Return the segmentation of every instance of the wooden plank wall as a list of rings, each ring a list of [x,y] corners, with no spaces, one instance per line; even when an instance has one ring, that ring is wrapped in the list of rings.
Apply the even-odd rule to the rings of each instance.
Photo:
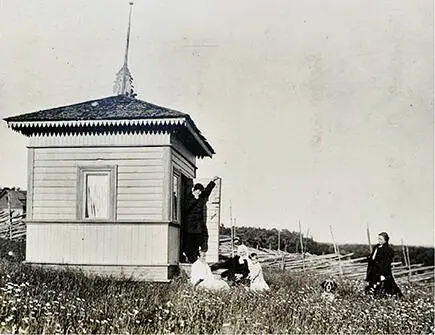
[[[174,265],[179,263],[179,259],[180,239],[180,229],[179,227],[170,225],[168,229],[168,263]]]
[[[162,206],[164,173],[163,164],[163,147],[103,147],[99,148],[86,147],[82,148],[34,148],[33,203],[33,220],[76,220],[76,212],[77,166],[118,165],[117,187],[117,220],[153,220],[158,221],[162,220]]]
[[[177,151],[176,150],[172,150],[172,159],[173,167],[179,171],[184,175],[189,178],[193,179],[196,175],[196,168],[194,164],[188,160]]]
[[[138,224],[122,222],[113,224],[93,223],[50,223],[36,222],[27,225],[27,240],[26,261],[36,263],[114,265],[168,265],[168,224]]]
[[[168,136],[158,139],[149,146],[138,145],[152,140],[144,137],[137,137],[133,146],[126,146],[128,138],[110,147],[110,140],[84,136],[80,141],[79,146],[70,146],[72,139],[60,137],[57,141],[53,139],[36,138],[31,141],[33,171],[31,182],[33,186],[32,199],[32,218],[28,225],[27,238],[27,253],[26,260],[32,263],[126,265],[157,265],[178,264],[180,241],[179,227],[167,224],[170,205],[167,194],[168,181],[172,179],[170,175],[173,169],[177,169],[184,175],[192,179],[196,177],[195,157],[182,146],[178,141],[174,140],[170,149]],[[117,165],[117,203],[116,222],[109,223],[85,222],[78,220],[76,211],[78,166],[108,166]]]
[[[195,155],[190,152],[178,139],[173,136],[171,136],[170,141],[171,145],[175,150],[172,151],[177,151],[183,158],[185,161],[190,162],[191,165],[196,166],[196,159]]]

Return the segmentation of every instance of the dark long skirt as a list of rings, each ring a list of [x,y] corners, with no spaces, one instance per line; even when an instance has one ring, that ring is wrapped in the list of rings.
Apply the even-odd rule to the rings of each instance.
[[[398,286],[395,281],[393,277],[389,277],[384,280],[385,281],[379,282],[372,282],[366,287],[365,292],[372,295],[377,296],[390,296],[401,297],[404,295],[403,294]]]

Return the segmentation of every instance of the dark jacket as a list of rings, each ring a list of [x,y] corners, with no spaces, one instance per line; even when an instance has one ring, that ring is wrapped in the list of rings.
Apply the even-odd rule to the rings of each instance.
[[[215,186],[215,182],[210,181],[197,200],[191,193],[186,200],[185,215],[185,231],[190,234],[203,234],[207,233],[207,228],[206,224],[207,218],[207,208],[206,204],[212,191]]]
[[[380,245],[376,245],[371,254],[368,260],[368,264],[366,280],[371,283],[379,282],[381,274],[387,279],[392,278],[392,269],[391,265],[393,260],[394,255],[394,251],[389,244],[384,244],[381,248]],[[375,255],[374,260],[373,257],[374,253]]]
[[[243,263],[238,262],[240,258],[238,255],[230,258],[223,262],[211,265],[211,270],[213,271],[219,269],[227,269],[227,271],[224,271],[221,275],[222,278],[228,278],[229,282],[230,281],[236,282],[236,274],[242,274],[241,282],[248,277],[249,271],[247,260],[245,259]]]

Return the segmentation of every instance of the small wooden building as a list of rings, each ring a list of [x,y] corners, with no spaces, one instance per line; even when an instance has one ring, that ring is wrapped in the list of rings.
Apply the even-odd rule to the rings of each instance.
[[[25,191],[15,188],[5,188],[0,191],[0,211],[11,211],[15,215],[24,215],[26,212],[26,202],[27,196]]]
[[[77,267],[89,272],[104,274],[122,275],[137,279],[162,281],[170,279],[178,267],[180,254],[180,240],[181,204],[186,185],[196,177],[196,157],[212,157],[214,151],[187,114],[161,107],[123,95],[118,95],[97,100],[6,118],[9,127],[29,137],[28,154],[27,231],[26,262],[41,265]]]

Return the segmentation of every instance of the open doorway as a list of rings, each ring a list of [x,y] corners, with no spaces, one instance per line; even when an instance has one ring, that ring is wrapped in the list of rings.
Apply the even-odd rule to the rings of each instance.
[[[219,261],[219,234],[220,218],[221,196],[221,185],[222,181],[220,178],[214,183],[216,184],[208,198],[205,215],[208,234],[208,241],[207,262],[212,263]],[[193,196],[192,191],[194,183],[201,183],[203,186],[210,182],[211,178],[202,178],[194,180],[182,175],[181,174],[180,189],[180,205],[181,209],[180,228],[180,248],[179,259],[180,263],[188,263],[186,248],[186,234],[185,230],[187,226],[186,218],[187,206]]]
[[[185,232],[186,222],[185,223],[186,217],[186,211],[188,202],[187,199],[192,196],[193,179],[187,177],[181,174],[180,197],[181,212],[180,225],[180,246],[179,261],[182,263],[188,263],[186,254],[185,249],[185,236],[186,236]]]

